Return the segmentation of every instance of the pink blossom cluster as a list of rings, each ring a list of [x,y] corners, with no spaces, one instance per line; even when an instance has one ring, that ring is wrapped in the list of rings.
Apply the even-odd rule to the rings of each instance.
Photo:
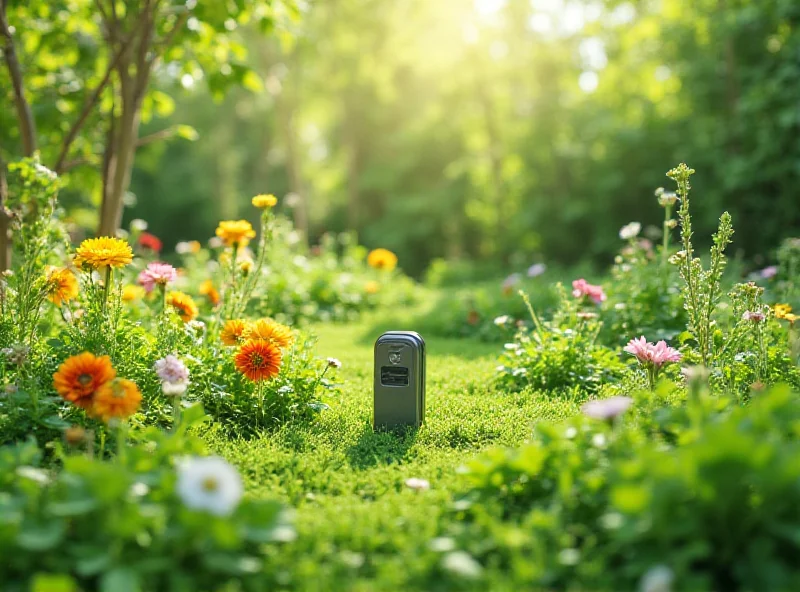
[[[152,291],[156,285],[165,286],[176,279],[177,275],[176,269],[170,264],[158,262],[151,262],[138,276],[137,281],[148,293]]]
[[[647,342],[644,336],[637,339],[632,339],[623,350],[635,356],[642,365],[648,366],[652,366],[658,369],[668,362],[676,362],[680,361],[682,356],[679,351],[671,347],[663,340],[655,344]]]
[[[587,297],[591,299],[595,304],[599,304],[606,300],[606,295],[601,286],[589,284],[585,279],[581,278],[572,282],[573,290],[572,294],[576,298]]]
[[[178,358],[174,355],[170,354],[164,358],[156,361],[154,367],[156,373],[162,382],[162,389],[165,395],[170,396],[180,396],[186,391],[189,385],[189,371],[185,364]]]

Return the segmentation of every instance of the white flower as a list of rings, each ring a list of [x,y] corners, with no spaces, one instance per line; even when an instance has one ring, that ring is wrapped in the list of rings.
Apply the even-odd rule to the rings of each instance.
[[[174,383],[166,381],[162,381],[162,391],[165,396],[181,396],[186,392],[189,382],[180,382]]]
[[[619,237],[623,240],[630,240],[638,236],[641,230],[641,224],[638,222],[630,222],[630,223],[622,227],[619,232]]]
[[[130,223],[130,227],[131,231],[139,233],[144,231],[148,229],[148,224],[145,220],[136,218],[138,219],[133,219]]]
[[[547,268],[544,263],[537,263],[530,266],[527,271],[527,277],[532,278],[537,277],[541,275],[545,272]]]
[[[430,484],[427,480],[419,478],[410,478],[405,481],[405,485],[411,489],[418,491],[424,490],[428,490],[430,488]]]
[[[480,576],[483,568],[471,555],[463,551],[454,551],[447,553],[442,560],[442,567],[446,570],[463,577],[472,579]]]
[[[509,315],[503,315],[495,318],[493,322],[496,326],[503,326],[507,324],[511,319]]]
[[[192,246],[189,242],[185,241],[181,241],[176,244],[175,248],[176,254],[188,254],[192,252]]]
[[[203,510],[218,516],[226,516],[231,514],[237,506],[243,494],[243,483],[237,469],[222,458],[215,457],[193,457],[183,461],[178,467],[177,494],[186,506],[195,510]]]
[[[327,363],[328,367],[337,368],[341,368],[342,362],[336,358],[331,357],[327,358]]]
[[[641,579],[639,588],[640,592],[671,592],[674,579],[674,573],[669,567],[662,565],[658,565],[649,569]]]

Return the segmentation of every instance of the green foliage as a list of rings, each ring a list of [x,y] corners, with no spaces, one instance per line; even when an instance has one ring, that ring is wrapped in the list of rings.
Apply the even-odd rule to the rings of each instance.
[[[188,507],[184,492],[179,491],[176,473],[179,458],[204,452],[204,447],[196,437],[188,436],[185,429],[202,419],[202,411],[188,410],[182,429],[168,436],[154,429],[140,435],[148,442],[126,448],[117,460],[107,461],[80,454],[61,453],[62,466],[55,472],[41,465],[41,452],[31,443],[0,449],[0,489],[3,501],[0,510],[0,546],[6,559],[0,569],[0,574],[6,590],[51,589],[39,587],[49,578],[60,579],[76,588],[97,588],[103,590],[169,589],[174,590],[217,590],[235,582],[252,590],[268,549],[278,541],[291,540],[293,532],[283,505],[273,501],[245,499],[227,517]]]

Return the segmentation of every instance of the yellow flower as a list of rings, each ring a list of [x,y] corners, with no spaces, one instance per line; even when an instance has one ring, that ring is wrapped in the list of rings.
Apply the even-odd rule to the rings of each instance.
[[[776,304],[774,307],[774,314],[777,319],[787,319],[787,315],[790,315],[792,311],[792,307],[788,304]]]
[[[52,267],[48,270],[46,282],[47,298],[58,306],[75,298],[79,292],[78,282],[74,274],[69,269]]]
[[[250,239],[254,238],[256,234],[251,225],[247,220],[240,220],[236,221],[221,221],[216,230],[216,234],[226,245],[230,246],[234,245],[243,246],[247,244]]]
[[[193,320],[199,313],[199,309],[191,296],[179,291],[170,291],[166,296],[166,304],[175,308],[183,321],[186,322]]]
[[[396,267],[398,260],[396,255],[392,252],[383,248],[379,248],[370,252],[367,258],[367,261],[370,266],[376,269],[382,270],[391,271]]]
[[[124,302],[131,302],[138,299],[145,297],[145,289],[141,286],[132,285],[128,284],[123,287],[121,297]]]
[[[201,244],[198,240],[193,240],[188,242],[189,249],[191,253],[195,254],[199,252],[201,248]]]
[[[266,209],[274,207],[277,203],[277,199],[274,195],[270,194],[260,194],[252,198],[252,205],[260,209]]]
[[[242,273],[246,276],[252,271],[254,263],[251,259],[243,259],[239,261],[239,268]]]
[[[376,294],[380,291],[381,286],[376,280],[371,280],[365,283],[364,289],[366,293],[371,295]]]
[[[240,344],[245,340],[244,336],[249,328],[249,321],[240,319],[227,320],[220,334],[220,339],[223,344],[230,346],[236,346]]]
[[[83,241],[76,251],[76,257],[74,261],[76,266],[88,265],[96,269],[107,267],[123,267],[131,263],[133,256],[132,250],[129,244],[125,241],[121,239],[109,237],[98,237],[100,238],[87,239]]]
[[[117,378],[102,385],[95,394],[91,411],[93,415],[97,416],[108,422],[112,419],[126,419],[135,413],[139,406],[142,396],[137,385],[132,380]]]
[[[207,297],[213,306],[219,305],[221,298],[219,291],[215,287],[211,279],[207,279],[200,284],[199,291],[200,294]]]
[[[259,340],[268,341],[275,344],[281,348],[288,348],[293,344],[294,337],[290,328],[275,321],[273,319],[265,318],[252,323],[247,329],[244,335],[247,340]]]

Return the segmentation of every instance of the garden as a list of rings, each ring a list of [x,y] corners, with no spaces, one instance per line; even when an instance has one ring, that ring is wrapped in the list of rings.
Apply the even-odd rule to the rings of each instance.
[[[571,2],[341,0],[337,3],[243,0],[219,5],[176,0],[0,1],[0,552],[0,589],[12,592],[318,590],[790,591],[800,588],[800,208],[796,200],[798,68],[790,56],[800,45],[795,4],[739,2],[713,10],[680,0],[665,3]],[[374,421],[380,382],[375,342],[383,333],[417,331],[425,340],[423,423],[386,426]],[[655,76],[649,95],[621,82],[623,76]],[[727,115],[719,114],[706,91],[722,93]]]

